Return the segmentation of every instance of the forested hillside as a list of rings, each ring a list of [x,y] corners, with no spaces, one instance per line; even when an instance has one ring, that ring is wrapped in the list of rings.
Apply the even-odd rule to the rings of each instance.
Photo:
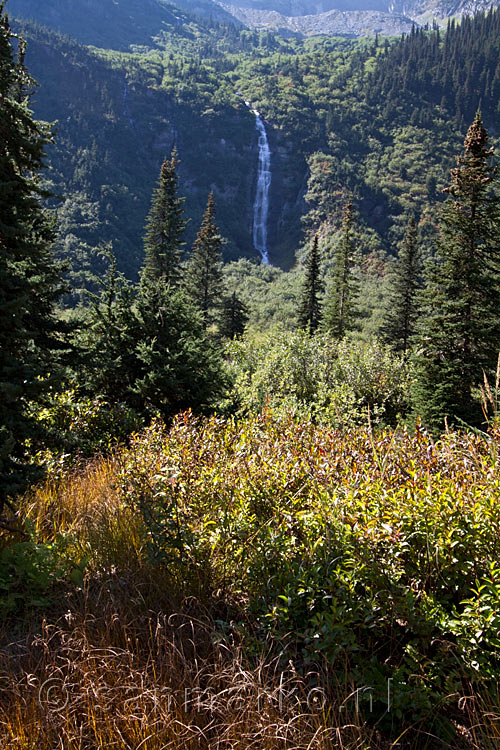
[[[152,188],[163,156],[176,144],[180,157],[181,188],[187,197],[187,211],[193,221],[186,237],[191,243],[209,191],[216,193],[222,234],[226,237],[225,258],[257,257],[252,247],[251,226],[257,167],[257,134],[253,117],[242,100],[252,101],[264,115],[270,144],[272,175],[268,232],[271,262],[289,269],[304,237],[301,219],[307,213],[306,230],[337,220],[344,192],[353,195],[360,215],[361,251],[393,254],[402,232],[402,216],[410,207],[422,215],[424,234],[432,233],[432,212],[464,130],[480,102],[490,135],[495,137],[499,127],[499,14],[495,13],[451,25],[446,33],[416,31],[401,41],[352,42],[332,39],[286,40],[277,35],[189,23],[161,35],[157,49],[132,53],[89,50],[28,24],[22,30],[28,41],[28,60],[39,83],[34,109],[41,118],[57,121],[56,145],[48,150],[53,171],[48,175],[56,192],[65,198],[59,210],[65,257],[78,258],[79,268],[88,263],[89,247],[112,238],[121,269],[132,277],[140,266],[144,223]]]
[[[198,3],[199,16],[148,0],[144,18],[135,0],[102,3],[54,0],[32,10],[76,9],[75,18],[58,13],[59,27],[106,46],[88,46],[28,20],[10,22],[0,1],[0,745],[11,750],[99,750],[115,747],[131,750],[497,750],[500,736],[500,354],[500,11],[391,39],[302,38],[244,29],[209,19],[209,0]]]
[[[200,14],[209,15],[212,21],[237,22],[218,5],[207,0],[199,0],[195,6],[196,18],[192,12],[194,4],[181,0],[174,5],[163,0],[58,0],[44,0],[43,4],[35,0],[9,0],[9,11],[12,15],[31,20],[65,34],[82,43],[125,51],[132,45],[156,46],[158,38],[164,34],[172,33],[180,37],[189,37],[189,26],[194,27],[202,21]]]

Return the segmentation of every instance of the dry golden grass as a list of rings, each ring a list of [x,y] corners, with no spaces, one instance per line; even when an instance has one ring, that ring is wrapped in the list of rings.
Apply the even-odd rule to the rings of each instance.
[[[27,495],[20,511],[33,522],[38,537],[49,540],[62,533],[71,535],[73,555],[92,549],[91,571],[82,590],[76,591],[63,587],[50,616],[23,623],[21,637],[17,621],[4,627],[0,657],[0,748],[22,750],[92,750],[114,748],[137,750],[244,749],[354,750],[387,746],[361,723],[348,687],[341,698],[335,690],[318,706],[318,695],[307,687],[311,676],[301,677],[276,657],[260,658],[255,665],[243,655],[236,629],[222,639],[212,619],[223,605],[215,602],[210,613],[194,600],[176,601],[167,575],[141,567],[141,524],[123,504],[115,483],[121,463],[119,456],[95,461],[57,482],[48,482]]]
[[[149,613],[132,617],[134,595],[139,594],[120,580],[81,595],[81,601],[72,600],[70,611],[54,625],[44,621],[29,636],[4,646],[0,653],[2,696],[0,711],[0,747],[24,750],[88,750],[96,748],[123,748],[151,750],[205,748],[225,750],[293,748],[297,750],[320,750],[388,747],[358,721],[354,703],[347,694],[341,711],[336,693],[330,693],[323,711],[324,698],[307,689],[307,680],[281,664],[279,658],[263,660],[250,668],[233,633],[221,642],[208,615],[193,602],[187,602],[177,614]]]

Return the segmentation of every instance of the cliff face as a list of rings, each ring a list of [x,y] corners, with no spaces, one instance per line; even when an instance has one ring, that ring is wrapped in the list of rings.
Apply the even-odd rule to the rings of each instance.
[[[234,0],[231,4],[236,7],[258,10],[271,10],[276,11],[286,16],[300,16],[321,14],[333,10],[350,11],[355,10],[359,11],[366,10],[385,12],[388,10],[388,0],[382,0],[340,0]]]
[[[452,17],[460,17],[464,15],[472,15],[476,13],[499,5],[498,0],[391,0],[390,7],[391,12],[408,14],[411,18],[422,21],[430,17],[434,17],[437,19],[444,19]]]

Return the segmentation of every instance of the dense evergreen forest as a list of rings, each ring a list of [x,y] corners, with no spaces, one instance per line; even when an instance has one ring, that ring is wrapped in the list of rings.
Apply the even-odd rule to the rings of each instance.
[[[500,117],[500,9],[394,39],[303,38],[249,30],[202,16],[153,0],[142,7],[132,0],[126,19],[113,2],[111,27],[80,12],[67,28],[79,41],[28,21],[9,21],[5,2],[0,2],[0,732],[1,747],[33,750],[133,749],[292,750],[482,749],[498,747],[500,638],[500,472],[500,186],[498,141]],[[257,169],[261,192],[271,176],[266,228],[270,263],[254,249]]]

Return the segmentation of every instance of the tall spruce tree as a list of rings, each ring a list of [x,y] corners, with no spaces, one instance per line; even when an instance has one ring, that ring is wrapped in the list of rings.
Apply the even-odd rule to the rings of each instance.
[[[418,315],[418,304],[417,297],[418,291],[421,286],[421,257],[418,245],[418,231],[415,217],[412,213],[409,218],[405,234],[400,248],[399,255],[391,274],[391,290],[388,307],[382,327],[382,339],[396,351],[406,353],[409,347],[411,338],[415,335]]]
[[[122,400],[140,412],[148,414],[159,412],[164,419],[169,419],[178,411],[189,408],[199,411],[209,409],[225,388],[225,377],[220,352],[216,345],[206,337],[202,317],[179,283],[180,236],[185,224],[182,214],[182,202],[175,199],[169,205],[175,205],[174,220],[167,224],[171,227],[175,224],[178,230],[170,232],[169,264],[162,264],[168,255],[159,255],[151,241],[152,224],[150,220],[146,240],[147,253],[138,288],[134,290],[117,270],[111,250],[107,253],[110,266],[100,294],[95,296],[89,319],[90,334],[87,338],[87,381],[93,389],[106,394],[110,400]],[[172,160],[164,165],[162,176],[174,177],[176,159],[173,153]],[[159,188],[153,200],[153,209],[161,204]]]
[[[215,205],[213,193],[210,193],[200,229],[194,243],[187,271],[187,289],[195,304],[202,312],[205,328],[214,322],[220,309],[223,288],[222,267],[222,247],[223,241],[215,222]]]
[[[337,339],[342,339],[348,331],[352,329],[354,322],[354,306],[357,290],[352,274],[354,258],[354,248],[352,234],[354,221],[352,203],[348,202],[344,207],[339,242],[336,250],[332,281],[327,296],[324,308],[323,323],[324,329]]]
[[[39,429],[28,408],[28,402],[39,401],[51,386],[47,375],[55,370],[54,352],[60,345],[58,326],[54,313],[54,305],[62,290],[59,270],[53,260],[51,249],[55,236],[53,222],[40,203],[45,194],[40,188],[38,174],[42,167],[44,145],[50,140],[50,133],[44,125],[35,121],[29,108],[29,91],[34,84],[23,64],[24,43],[11,33],[4,3],[0,3],[0,400],[0,510],[11,497],[24,486],[32,472],[27,462],[24,447],[26,439],[39,437]]]
[[[108,251],[109,269],[103,281],[100,294],[93,296],[93,304],[89,310],[87,328],[82,342],[87,354],[82,367],[86,385],[94,393],[105,394],[111,402],[124,402],[146,416],[158,412],[167,421],[179,411],[191,408],[199,412],[211,408],[224,389],[226,383],[220,349],[205,334],[202,319],[182,288],[174,288],[161,278],[143,280],[135,290],[118,271],[112,253]]]
[[[168,284],[174,286],[178,285],[180,278],[180,264],[183,245],[182,238],[187,222],[184,218],[183,210],[185,199],[178,196],[178,183],[177,168],[179,161],[175,149],[171,155],[170,160],[165,159],[161,168],[158,184],[153,193],[151,209],[147,220],[145,238],[145,259],[142,276],[145,281],[160,278]]]
[[[247,307],[237,296],[235,291],[231,296],[224,298],[222,311],[220,332],[222,336],[229,339],[233,339],[243,334],[249,318]]]
[[[500,346],[500,199],[496,190],[497,169],[489,163],[493,150],[488,148],[488,135],[478,111],[466,135],[464,153],[451,173],[451,183],[447,190],[449,196],[443,205],[440,215],[440,230],[435,262],[429,271],[424,298],[424,313],[420,325],[417,384],[415,397],[417,409],[427,424],[435,429],[443,426],[443,417],[451,421],[463,420],[471,424],[480,422],[480,409],[473,397],[473,388],[481,383],[484,373],[491,374],[494,370]]]
[[[316,331],[319,325],[321,317],[321,306],[319,300],[320,289],[321,285],[320,278],[320,270],[318,240],[318,235],[315,235],[312,246],[308,254],[305,266],[305,277],[299,314],[299,323],[301,327],[308,330],[311,335]]]

